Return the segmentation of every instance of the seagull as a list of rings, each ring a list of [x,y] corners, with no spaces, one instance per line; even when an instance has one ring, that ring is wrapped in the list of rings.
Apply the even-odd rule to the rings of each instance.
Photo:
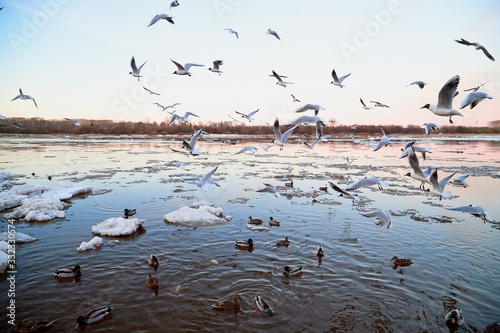
[[[481,84],[475,87],[463,90],[464,91],[478,91],[480,88],[482,86],[489,82],[489,79],[488,81]]]
[[[163,19],[167,20],[169,23],[174,24],[173,18],[166,14],[158,14],[156,15],[155,15],[153,19],[152,19],[150,23],[147,27],[149,27],[153,25],[160,20]]]
[[[171,2],[170,5],[170,10],[172,7],[176,7],[180,5],[179,4],[178,0],[175,0]]]
[[[325,108],[317,104],[306,104],[298,109],[294,112],[299,113],[304,112],[310,110],[314,110],[315,112],[315,114],[313,115],[317,116],[319,112],[319,110],[325,110]]]
[[[470,109],[472,109],[480,102],[485,99],[491,99],[493,98],[489,95],[485,93],[481,92],[471,92],[473,93],[469,93],[462,103],[460,107],[460,109],[462,109],[470,105]]]
[[[371,107],[367,107],[363,100],[360,98],[360,101],[362,105],[364,110],[369,110],[374,108]]]
[[[187,63],[183,66],[177,62],[171,59],[170,60],[177,66],[177,70],[172,73],[173,74],[182,75],[186,75],[191,76],[191,74],[189,71],[189,69],[193,66],[203,67],[205,65],[191,63]]]
[[[333,81],[329,83],[336,85],[334,86],[338,86],[341,88],[345,87],[342,83],[344,80],[346,78],[352,74],[350,73],[339,78],[338,77],[335,71],[335,69],[333,69],[331,74],[333,78]]]
[[[170,108],[172,108],[176,106],[182,104],[180,103],[175,103],[171,105],[165,107],[164,110]],[[156,104],[158,104],[157,102]]]
[[[80,119],[76,121],[73,120],[69,118],[64,118],[64,119],[69,121],[73,123],[74,126],[81,126],[80,121],[83,119]]]
[[[375,104],[374,107],[389,108],[390,108],[389,106],[379,102],[375,101],[370,101],[370,102]]]
[[[347,159],[346,157],[347,163],[350,167],[352,164],[356,159],[349,160],[349,157],[347,157]]]
[[[404,148],[401,149],[403,152],[399,158],[402,158],[408,156],[409,152],[409,150],[413,150],[416,154],[418,152],[422,154],[423,160],[427,159],[426,158],[426,153],[431,153],[434,151],[428,150],[428,149],[424,147],[414,146],[414,141],[410,142],[408,142],[406,143]]]
[[[270,28],[266,31],[267,36],[268,35],[271,35],[275,37],[279,40],[281,40],[278,34]]]
[[[185,154],[195,155],[199,155],[199,149],[196,149],[195,147],[198,139],[204,130],[200,129],[192,136],[189,143],[185,141],[183,141],[183,147],[189,151]]]
[[[372,176],[368,177],[365,177],[353,183],[346,187],[346,191],[355,190],[359,188],[366,187],[373,185],[378,185],[379,190],[383,190],[383,187],[385,187],[389,186],[389,184],[385,182],[382,181],[376,177]]]
[[[329,185],[333,188],[332,189],[340,193],[340,195],[339,196],[344,198],[353,200],[353,204],[356,200],[359,200],[358,196],[353,194],[352,195],[349,193],[343,190],[333,183],[329,181]]]
[[[415,81],[413,82],[408,85],[407,86],[407,87],[413,85],[417,85],[421,88],[419,89],[423,89],[428,83],[427,83],[423,81]]]
[[[392,219],[389,215],[385,213],[380,210],[373,210],[375,211],[361,213],[361,215],[362,215],[369,218],[376,218],[376,224],[381,227],[386,225],[387,223],[387,229],[391,228],[392,223]]]
[[[444,207],[448,210],[466,212],[464,213],[469,213],[475,216],[482,217],[485,224],[488,220],[493,221],[493,220],[487,211],[483,208],[479,206],[474,205],[470,205],[468,206],[450,207],[452,208]]]
[[[427,104],[420,108],[422,109],[427,108],[435,114],[439,116],[449,117],[449,123],[453,124],[451,117],[455,115],[463,116],[459,111],[454,110],[452,105],[453,99],[456,95],[458,85],[460,80],[460,76],[456,75],[446,82],[444,86],[441,89],[438,96],[438,105],[431,104]]]
[[[258,149],[256,147],[250,146],[248,146],[244,148],[237,152],[236,155],[239,154],[243,153],[247,151],[249,151],[253,153],[257,152]]]
[[[359,125],[357,125],[350,126],[351,129],[356,130],[358,126]]]
[[[468,185],[465,181],[465,179],[469,177],[469,174],[465,174],[451,180],[451,184],[459,186],[463,186],[465,189]]]
[[[139,82],[141,76],[140,73],[141,70],[144,65],[147,61],[145,61],[138,69],[135,62],[135,58],[133,56],[131,59],[131,64],[132,72],[128,72],[134,77],[137,77]]]
[[[272,72],[274,77],[279,81],[275,84],[279,84],[278,85],[286,88],[286,85],[289,84],[294,84],[291,82],[284,82],[282,79],[283,76],[278,75],[274,70]]]
[[[432,184],[429,180],[424,174],[420,168],[418,159],[412,147],[408,147],[405,151],[408,155],[409,163],[413,171],[406,174],[404,175],[410,177],[416,180],[421,181],[421,184],[419,186],[420,189],[424,189],[424,187],[425,183]]]
[[[200,179],[195,177],[191,178],[187,178],[185,179],[189,184],[193,184],[199,186],[203,192],[208,190],[210,186],[215,185],[219,187],[221,187],[215,181],[211,180],[210,179],[213,174],[214,174],[218,167],[217,165],[215,168],[210,171]]]
[[[215,60],[213,63],[213,67],[209,68],[210,71],[217,73],[220,75],[221,75],[222,71],[219,70],[219,66],[224,64],[222,60]]]
[[[293,98],[293,102],[300,102],[300,100],[298,100],[292,93],[291,96]]]
[[[25,100],[33,100],[34,103],[37,108],[38,108],[37,104],[34,98],[29,95],[24,95],[20,87],[19,92],[20,94],[12,99],[11,101],[13,101],[18,99]]]
[[[171,124],[173,121],[178,120],[179,122],[182,121],[188,122],[191,121],[187,118],[192,115],[192,116],[199,117],[199,116],[190,112],[186,112],[182,117],[174,113],[170,119],[168,124]]]
[[[261,189],[257,190],[257,192],[264,192],[273,193],[276,197],[280,197],[280,195],[275,186],[267,183],[264,183],[265,187]]]
[[[454,172],[445,177],[438,182],[437,169],[434,169],[431,173],[429,177],[429,180],[432,186],[432,187],[429,191],[433,194],[438,195],[441,202],[442,198],[447,198],[451,197],[451,192],[449,191],[443,192],[445,187],[448,182],[457,172],[457,171]]]
[[[234,118],[230,115],[228,115],[234,122],[238,123],[242,123],[242,122]]]
[[[161,95],[161,94],[154,92],[147,88],[143,86],[143,90],[144,89],[150,93],[150,94],[157,95]]]
[[[235,35],[237,38],[238,39],[239,39],[239,35],[238,32],[233,30],[234,29],[228,28],[223,29],[226,30],[230,33],[235,34]]]
[[[324,124],[322,125],[326,125],[326,123],[322,118],[315,116],[305,116],[305,115],[296,119],[285,124],[285,126],[293,125],[308,124],[314,124],[318,121],[320,121]]]
[[[486,57],[488,57],[491,61],[495,61],[494,57],[487,51],[485,47],[476,42],[470,42],[462,38],[459,40],[454,40],[458,43],[468,46],[474,46],[476,50],[482,50]]]
[[[280,146],[280,151],[282,151],[284,146],[286,146],[286,141],[288,138],[292,133],[298,126],[299,125],[296,125],[288,130],[282,135],[281,132],[279,125],[279,121],[276,117],[276,119],[274,123],[273,129],[275,137],[273,143],[279,146]]]
[[[323,129],[323,124],[319,119],[316,123],[316,139],[311,145],[307,144],[304,140],[304,143],[306,146],[308,148],[312,150],[313,150],[316,143],[321,139],[322,139]],[[323,140],[321,141],[325,141],[327,140]],[[328,137],[332,136],[330,135],[331,136],[326,136]]]
[[[1,115],[0,116],[0,120],[6,120],[16,128],[19,128],[17,129],[21,128],[21,126],[17,124],[8,118]]]
[[[169,106],[166,107],[158,103],[153,103],[153,105],[157,105],[158,107],[162,108],[162,111],[165,111],[168,107]],[[176,104],[178,104],[177,102]]]
[[[440,127],[438,126],[434,123],[424,123],[426,135],[429,135],[432,129],[433,132],[435,132],[436,128]]]
[[[392,145],[392,143],[390,140],[391,137],[398,136],[396,135],[386,135],[381,124],[380,123],[380,128],[383,134],[383,139],[377,143],[377,144],[373,150],[374,151],[376,151],[388,145]]]
[[[255,119],[252,116],[257,113],[260,109],[256,109],[258,110],[253,111],[248,114],[246,114],[236,111],[234,112],[236,113],[240,115],[241,115],[242,118],[245,118],[249,120],[250,123],[251,121]]]

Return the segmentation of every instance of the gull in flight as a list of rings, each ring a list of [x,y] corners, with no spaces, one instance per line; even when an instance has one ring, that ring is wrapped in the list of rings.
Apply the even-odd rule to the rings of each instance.
[[[453,124],[451,117],[455,115],[463,116],[459,111],[454,110],[452,105],[453,99],[456,95],[460,77],[457,75],[447,81],[440,91],[438,97],[438,105],[431,104],[427,104],[420,108],[422,109],[426,108],[438,116],[449,117],[449,123]]]
[[[176,120],[180,121],[179,122],[183,121],[187,122],[191,121],[187,118],[192,115],[192,116],[199,117],[199,116],[190,112],[186,112],[182,117],[174,113],[170,119],[168,124],[170,124]]]
[[[162,108],[162,111],[165,111],[166,109],[176,107],[174,106],[181,104],[179,103],[175,103],[169,106],[164,106],[158,103],[153,103],[153,105],[157,105],[158,107]],[[174,110],[171,114],[175,113],[175,110]]]
[[[249,120],[249,122],[253,121],[255,119],[252,116],[257,113],[260,109],[256,109],[258,110],[253,111],[248,114],[240,113],[242,112],[235,111],[235,113],[241,115],[242,118],[245,118]]]
[[[183,141],[183,147],[189,151],[187,152],[181,152],[183,153],[189,155],[199,155],[199,149],[195,148],[197,141],[204,130],[200,129],[192,136],[189,143],[185,141]],[[173,150],[176,152],[180,152],[180,151]]]
[[[206,191],[213,185],[219,187],[221,186],[214,181],[210,179],[213,174],[214,174],[218,167],[217,165],[215,168],[210,171],[200,179],[195,177],[187,178],[183,179],[186,181],[190,184],[192,184],[196,185],[200,187],[202,191]]]
[[[281,152],[286,145],[287,144],[285,144],[288,138],[292,133],[298,126],[299,125],[296,125],[288,130],[282,135],[281,132],[279,125],[279,121],[276,117],[276,119],[274,123],[273,129],[275,137],[273,143],[279,146],[280,146],[280,150]]]
[[[16,99],[25,100],[33,100],[34,103],[37,108],[38,108],[37,104],[34,98],[29,95],[24,95],[20,87],[19,92],[20,94],[13,98],[11,101],[18,100]]]
[[[17,124],[8,118],[1,115],[0,116],[0,120],[6,120],[16,128],[20,129],[21,127],[21,126]]]
[[[377,143],[377,144],[373,150],[374,151],[376,151],[388,145],[392,145],[393,144],[390,139],[391,137],[398,136],[396,135],[386,135],[381,124],[380,123],[380,128],[382,132],[383,136],[383,139]]]
[[[170,60],[177,66],[177,70],[172,73],[173,74],[182,75],[186,75],[191,76],[191,74],[189,71],[189,69],[193,66],[203,67],[205,65],[191,63],[187,63],[183,66],[177,62],[171,59]]]
[[[268,35],[271,35],[275,37],[279,40],[281,40],[279,36],[275,31],[270,28],[266,31],[267,36]]]
[[[365,177],[353,183],[346,187],[346,191],[355,190],[359,188],[366,187],[374,185],[378,185],[379,190],[383,190],[383,187],[385,187],[389,186],[389,184],[385,182],[382,181],[376,177],[372,176],[368,177]]]
[[[64,119],[69,121],[73,123],[74,126],[81,126],[80,121],[83,119],[80,119],[76,121],[75,121],[72,119],[68,118],[64,118]]]
[[[259,150],[255,147],[251,146],[248,146],[244,148],[237,152],[236,154],[240,154],[245,152],[248,151],[252,152],[253,153],[257,152]]]
[[[375,211],[361,213],[361,215],[362,215],[369,218],[375,218],[376,220],[376,224],[381,227],[385,226],[387,223],[387,229],[389,229],[392,225],[392,219],[389,215],[385,213],[380,210],[373,210]]]
[[[180,5],[179,4],[178,0],[175,0],[171,2],[170,5],[170,10],[172,7],[176,7]]]
[[[345,85],[342,85],[342,83],[347,77],[351,75],[351,73],[350,73],[339,78],[338,77],[336,73],[335,69],[333,69],[331,74],[333,78],[333,81],[329,83],[336,85],[334,86],[338,86],[341,88],[345,87]]]
[[[143,86],[143,90],[144,89],[150,93],[150,94],[155,95],[161,95],[161,94],[154,92],[147,88]]]
[[[347,157],[347,159],[346,157],[347,163],[350,167],[352,164],[356,159],[349,160],[349,157]]]
[[[360,101],[362,105],[364,110],[369,110],[374,108],[371,107],[367,107],[363,100],[360,98]]]
[[[475,87],[463,90],[464,91],[478,91],[480,88],[482,86],[489,82],[489,79],[488,81],[481,84]]]
[[[210,71],[217,73],[220,75],[221,75],[222,71],[219,70],[219,66],[223,65],[223,61],[221,60],[215,60],[213,63],[213,67],[209,68]]]
[[[147,27],[149,27],[153,25],[159,21],[159,20],[164,19],[169,22],[169,23],[174,24],[173,18],[166,14],[159,14],[155,15],[153,19],[152,19],[150,23]]]
[[[408,156],[409,152],[409,150],[414,150],[412,151],[416,153],[418,152],[422,154],[423,160],[427,159],[426,158],[426,153],[431,153],[434,151],[428,150],[428,149],[424,147],[414,146],[415,141],[410,141],[405,144],[404,148],[401,149],[403,152],[399,158],[402,158]]]
[[[472,109],[480,102],[485,99],[491,99],[493,98],[489,95],[485,93],[481,92],[472,92],[467,95],[467,96],[461,104],[460,109],[462,109],[470,105],[470,109]]]
[[[236,119],[230,115],[228,115],[234,122],[238,123],[242,123],[242,122]]]
[[[408,176],[416,180],[421,181],[421,183],[419,186],[420,189],[425,189],[424,187],[425,183],[432,184],[422,171],[419,165],[419,162],[417,157],[413,149],[414,148],[410,146],[404,151],[408,154],[409,163],[413,171],[412,171],[404,175]]]
[[[454,40],[458,43],[468,46],[474,46],[476,50],[482,50],[486,57],[488,57],[491,61],[495,61],[494,57],[487,51],[485,47],[480,44],[476,42],[470,42],[462,38],[459,40]]]
[[[284,82],[282,79],[283,76],[278,75],[274,70],[272,72],[274,77],[279,81],[275,84],[279,84],[278,85],[286,88],[286,85],[289,84],[294,84],[291,82]]]
[[[280,197],[280,195],[275,186],[271,184],[265,183],[264,182],[265,187],[261,189],[255,191],[260,192],[264,192],[273,193],[276,197]]]
[[[370,101],[370,102],[375,104],[374,107],[389,108],[390,108],[389,106],[379,102],[375,101]]]
[[[223,29],[226,30],[230,33],[235,34],[235,35],[237,38],[238,39],[239,39],[239,35],[238,32],[233,30],[234,29],[228,28]]]
[[[339,197],[343,197],[344,198],[353,200],[353,204],[356,200],[359,200],[359,198],[357,195],[351,194],[343,190],[333,183],[329,181],[329,185],[333,188],[332,189],[340,193]]]
[[[465,181],[465,179],[469,177],[469,174],[465,174],[451,180],[450,183],[454,185],[461,186],[463,186],[465,189],[468,185],[469,186]]]
[[[134,56],[131,59],[131,64],[132,72],[129,72],[132,76],[138,78],[138,82],[140,79],[140,77],[143,77],[140,74],[140,72],[142,68],[145,64],[148,61],[146,61],[138,68],[137,68]]]
[[[440,127],[438,126],[434,123],[426,123],[424,124],[425,128],[426,135],[429,135],[432,129],[433,132],[435,132],[436,128]]]
[[[483,218],[483,222],[486,223],[488,220],[493,221],[493,220],[489,214],[485,209],[480,206],[472,205],[468,205],[470,206],[449,207],[451,208],[445,207],[448,210],[455,211],[459,211],[472,214],[472,215]]]
[[[423,81],[415,81],[406,86],[416,85],[420,87],[420,89],[422,89],[429,83],[427,83]]]
[[[451,192],[449,191],[444,192],[444,189],[449,180],[458,172],[456,171],[454,172],[445,177],[439,181],[438,180],[437,169],[434,169],[431,173],[429,177],[429,180],[432,186],[432,188],[428,191],[431,191],[429,192],[438,196],[440,201],[444,198],[450,198],[451,196]]]
[[[292,93],[291,96],[293,98],[293,102],[300,102],[300,100],[298,100]]]
[[[298,109],[294,112],[299,113],[304,112],[310,110],[314,110],[315,112],[315,114],[313,115],[317,116],[320,110],[325,110],[325,108],[317,104],[306,104]]]
[[[318,120],[319,121],[320,121],[324,124],[322,125],[326,125],[326,122],[321,118],[317,116],[309,116],[303,115],[305,116],[301,116],[298,118],[285,124],[285,126],[305,124],[316,124]]]
[[[315,144],[320,140],[324,141],[325,142],[327,138],[331,137],[333,135],[329,135],[322,137],[323,133],[323,126],[324,126],[321,120],[318,120],[316,123],[316,139],[311,145],[307,144],[304,140],[304,144],[308,147],[306,148],[314,149]]]

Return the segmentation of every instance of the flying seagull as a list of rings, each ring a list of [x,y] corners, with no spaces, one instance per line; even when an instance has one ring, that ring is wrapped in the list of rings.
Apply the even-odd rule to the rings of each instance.
[[[470,109],[472,109],[480,102],[485,99],[491,99],[493,98],[489,95],[485,93],[481,92],[470,92],[461,104],[460,109],[462,109],[470,105]]]
[[[300,100],[299,100],[292,94],[290,94],[293,99],[293,102],[300,102]]]
[[[280,151],[283,150],[283,147],[286,146],[286,142],[288,138],[292,133],[298,126],[299,125],[296,125],[288,130],[282,135],[281,132],[279,125],[279,121],[276,117],[276,119],[274,123],[273,129],[275,137],[273,143],[279,146],[280,146]]]
[[[285,126],[305,124],[316,124],[318,120],[319,121],[320,121],[324,124],[322,125],[326,125],[326,122],[321,118],[317,116],[309,116],[303,115],[305,116],[301,116],[298,118],[285,124]]]
[[[433,132],[435,132],[436,128],[440,127],[438,126],[434,123],[426,123],[424,124],[425,128],[426,135],[429,135],[432,129]]]
[[[215,181],[211,180],[210,179],[213,174],[214,174],[218,167],[217,165],[215,168],[210,171],[200,179],[195,177],[183,179],[186,181],[190,184],[192,184],[196,185],[200,187],[202,191],[206,191],[208,190],[210,186],[215,185],[219,187],[219,186]]]
[[[219,66],[224,64],[222,60],[215,60],[213,63],[213,67],[209,68],[210,71],[217,73],[220,75],[221,75],[222,71],[219,70]]]
[[[491,61],[495,61],[494,57],[487,51],[485,47],[476,42],[470,42],[462,38],[459,40],[454,40],[458,43],[468,46],[474,46],[476,50],[482,50],[486,57],[488,57]]]
[[[239,39],[239,35],[238,32],[233,30],[234,29],[228,28],[223,29],[226,30],[230,33],[235,34],[235,35],[237,38],[238,39]]]
[[[465,174],[451,180],[450,183],[454,185],[461,186],[463,186],[465,189],[468,185],[465,181],[469,176],[469,174]]]
[[[177,62],[171,59],[170,60],[177,66],[177,70],[172,73],[173,74],[182,75],[186,75],[191,76],[191,74],[189,71],[189,69],[193,66],[203,67],[204,65],[199,64],[187,63],[183,66]]]
[[[18,100],[16,99],[25,100],[33,100],[34,103],[37,108],[38,108],[37,104],[34,98],[29,95],[24,95],[20,87],[19,92],[20,94],[13,98],[11,101]]]
[[[306,104],[298,109],[294,112],[299,113],[304,112],[310,110],[314,110],[315,112],[314,116],[315,115],[316,117],[319,112],[319,110],[325,110],[325,108],[317,104]]]
[[[413,150],[414,153],[420,152],[422,155],[424,161],[426,158],[426,153],[431,153],[434,151],[428,150],[428,149],[424,147],[414,146],[415,142],[416,141],[410,141],[405,144],[404,148],[401,149],[403,152],[399,158],[402,158],[408,156],[410,150]],[[430,175],[430,170],[429,173]]]
[[[257,152],[258,149],[256,147],[250,146],[246,146],[246,147],[242,149],[235,153],[236,155],[238,154],[245,153],[243,152],[249,151],[253,153]]]
[[[291,82],[284,82],[282,79],[283,76],[278,75],[274,70],[272,72],[274,77],[279,81],[275,84],[279,84],[278,85],[286,88],[286,85],[289,84],[294,84]]]
[[[255,191],[260,192],[264,192],[273,193],[276,197],[280,197],[280,195],[275,186],[271,184],[265,183],[264,182],[265,187],[261,189]]]
[[[281,40],[279,36],[275,31],[270,28],[266,31],[267,36],[268,35],[271,35],[275,37],[279,40]]]
[[[333,78],[333,81],[329,83],[336,85],[334,86],[338,86],[341,88],[345,87],[342,83],[347,77],[351,75],[351,73],[350,73],[339,78],[338,77],[336,73],[335,69],[333,69],[331,74]]]
[[[422,109],[426,108],[438,116],[449,117],[449,123],[453,124],[451,117],[455,115],[463,116],[459,111],[454,110],[452,105],[453,99],[456,95],[458,85],[460,80],[460,76],[456,75],[447,81],[440,91],[438,97],[438,105],[431,104],[427,104],[420,108]]]
[[[458,172],[456,171],[454,172],[445,177],[439,181],[438,180],[437,169],[434,169],[431,173],[429,177],[429,180],[432,186],[432,188],[428,191],[431,191],[429,192],[438,196],[440,201],[444,198],[450,198],[451,196],[451,192],[449,191],[444,192],[444,189],[449,180]]]
[[[185,141],[183,141],[183,147],[188,150],[188,153],[186,154],[195,155],[199,155],[199,149],[195,148],[197,141],[204,130],[200,129],[192,136],[189,143]]]
[[[236,111],[234,112],[236,113],[240,115],[241,115],[242,118],[245,118],[249,120],[250,123],[251,121],[255,119],[252,116],[258,112],[260,110],[258,109],[254,111],[253,111],[248,114],[246,114]]]
[[[76,121],[75,121],[72,119],[68,118],[64,118],[64,119],[69,121],[73,123],[74,126],[81,126],[80,121],[83,119],[80,119]]]
[[[466,212],[464,213],[469,213],[475,216],[484,218],[482,219],[485,224],[488,220],[493,221],[493,220],[489,214],[485,209],[480,206],[472,205],[468,205],[470,206],[449,207],[451,208],[445,207],[448,210]]]
[[[418,188],[424,189],[425,182],[426,183],[431,184],[420,168],[418,159],[413,149],[413,147],[409,147],[404,151],[408,153],[409,163],[413,171],[406,174],[404,175],[410,177],[421,182],[421,183]]]
[[[172,7],[176,7],[180,5],[179,4],[178,0],[175,0],[171,2],[170,5],[170,10]]]
[[[17,124],[8,118],[1,115],[0,116],[0,120],[6,120],[16,128],[19,128],[17,129],[21,128],[21,126]]]
[[[375,101],[370,101],[370,102],[375,104],[374,107],[389,108],[390,108],[389,106],[379,102]]]
[[[357,195],[351,194],[343,190],[333,183],[329,181],[329,185],[333,188],[332,189],[340,193],[340,195],[339,196],[344,198],[353,200],[353,204],[356,200],[360,200],[359,199]]]
[[[131,59],[131,64],[132,72],[129,72],[132,76],[138,78],[138,82],[140,79],[140,77],[143,77],[140,74],[140,72],[142,68],[145,64],[148,61],[146,61],[138,68],[137,68],[134,56]]]
[[[169,23],[174,24],[173,18],[166,14],[159,14],[155,15],[153,19],[152,19],[150,23],[147,27],[149,27],[153,25],[159,21],[159,20],[164,19],[169,22]]]
[[[170,119],[168,124],[171,124],[173,121],[178,120],[179,122],[182,121],[188,122],[191,121],[187,118],[192,115],[192,116],[199,117],[199,116],[190,112],[186,112],[182,117],[174,113]]]
[[[364,110],[369,110],[374,108],[371,107],[367,107],[363,100],[360,98],[360,101],[362,105]]]
[[[464,91],[478,91],[480,88],[482,86],[489,82],[489,80],[475,87],[463,90]]]
[[[416,85],[420,87],[420,89],[422,89],[429,83],[427,83],[423,81],[415,81],[406,86]]]
[[[147,88],[143,86],[143,90],[144,89],[150,93],[150,94],[157,95],[161,95],[161,94],[154,92]]]
[[[389,215],[385,213],[380,210],[373,210],[375,211],[361,213],[361,215],[362,215],[369,218],[375,218],[376,222],[377,225],[382,227],[386,225],[387,223],[387,229],[391,228],[392,223],[392,219]]]
[[[376,177],[372,176],[368,177],[365,177],[353,183],[346,187],[346,191],[355,190],[359,188],[366,187],[374,185],[378,185],[379,190],[383,190],[383,187],[385,187],[389,186],[389,184],[385,182],[382,181]]]

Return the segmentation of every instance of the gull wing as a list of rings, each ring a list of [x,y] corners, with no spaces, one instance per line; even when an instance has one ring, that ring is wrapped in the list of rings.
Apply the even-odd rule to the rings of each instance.
[[[460,181],[463,182],[464,182],[466,178],[470,177],[469,176],[469,174],[466,174],[462,175],[456,178]]]
[[[365,107],[366,108],[367,107],[363,100],[360,98],[360,101],[364,108]]]
[[[0,114],[0,119],[5,120],[9,120],[9,118],[5,117],[1,115]]]
[[[11,101],[13,101],[21,97],[22,95],[23,94],[19,95],[12,99]]]
[[[191,63],[187,63],[184,65],[184,69],[187,71],[189,71],[189,69],[193,66],[200,67],[204,67],[204,65]]]
[[[288,138],[292,133],[298,126],[299,125],[295,125],[295,126],[291,128],[284,133],[281,138],[282,140],[283,145],[287,140]]]
[[[229,115],[228,115],[232,120],[238,123],[240,123],[242,122],[238,120]]]
[[[377,151],[383,147],[387,146],[388,145],[392,144],[392,142],[391,141],[386,139],[381,139],[383,140],[379,141],[373,150],[373,151]]]
[[[366,217],[373,218],[375,218],[380,219],[384,221],[391,221],[391,217],[389,216],[385,213],[379,210],[375,210],[370,212],[364,212],[360,214]]]
[[[322,121],[320,122],[326,123],[322,118],[315,116],[308,116],[304,115],[296,119],[285,124],[286,126],[291,125],[299,125],[304,123],[305,124],[310,124],[315,123],[318,121]]]
[[[282,138],[281,131],[279,125],[279,121],[276,117],[276,119],[273,126],[273,131],[275,135],[275,140],[278,142],[282,142]]]
[[[217,170],[218,166],[218,164],[215,168],[210,171],[205,175],[204,175],[200,181],[201,186],[204,186],[214,173]]]
[[[183,70],[187,71],[181,64],[171,59],[170,60],[177,66],[178,70],[182,71]]]
[[[280,82],[283,83],[282,79],[281,79],[280,75],[279,75],[273,70],[272,72],[274,77]]]
[[[350,73],[348,74],[343,76],[339,78],[339,83],[343,83],[341,82],[346,78],[352,74]]]
[[[458,43],[468,46],[476,46],[477,44],[478,43],[473,43],[466,40],[462,38],[459,40],[454,40]]]
[[[251,117],[252,116],[260,110],[261,109],[256,109],[258,110],[253,111],[248,114],[248,117]]]
[[[495,61],[494,57],[488,52],[484,46],[480,46],[478,49],[483,51],[483,52],[490,60]]]
[[[196,143],[198,139],[202,132],[202,128],[199,128],[201,129],[197,131],[192,137],[189,143],[189,144],[193,150],[194,150]]]
[[[316,141],[320,139],[323,133],[323,124],[319,119],[316,123]]]
[[[444,189],[446,185],[449,181],[458,171],[456,171],[452,173],[445,177],[439,181],[439,184],[441,191],[444,191]]]
[[[173,114],[170,119],[168,124],[170,124],[174,121],[181,118],[179,115],[175,114]]]
[[[137,73],[137,69],[135,59],[133,56],[131,59],[131,65],[132,71],[135,75]]]
[[[186,119],[187,118],[190,116],[199,117],[199,116],[195,114],[190,112],[186,112],[184,116],[182,117]]]
[[[350,196],[351,196],[350,194],[343,190],[333,183],[331,182],[329,182],[329,184],[332,188],[334,190],[342,194],[344,194]]]
[[[333,69],[331,73],[331,74],[333,78],[334,82],[339,83],[339,79],[335,71],[335,69]]]
[[[75,121],[69,118],[65,118],[63,119],[73,122],[71,123],[75,123]]]
[[[163,19],[165,14],[159,14],[155,15],[153,19],[152,19],[150,23],[147,27],[148,27],[154,24],[160,20],[161,19]]]
[[[38,108],[37,104],[34,98],[31,97],[30,99],[32,99],[36,107]]]
[[[445,84],[440,91],[438,97],[438,105],[439,107],[452,108],[452,104],[453,98],[454,97],[457,90],[458,85],[460,81],[460,76],[456,75],[446,82]]]
[[[408,147],[410,148],[407,148],[408,152],[409,163],[411,168],[412,168],[414,173],[425,178],[427,178],[422,171],[419,165],[418,157],[416,155],[412,147]]]
[[[242,116],[243,117],[247,118],[250,117],[246,114],[236,111],[233,111],[236,113]]]

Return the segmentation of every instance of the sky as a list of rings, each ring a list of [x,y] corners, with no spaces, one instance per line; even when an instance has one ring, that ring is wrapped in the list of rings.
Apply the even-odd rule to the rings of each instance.
[[[114,1],[39,0],[35,1],[0,1],[0,60],[2,76],[0,83],[0,115],[7,117],[41,117],[47,119],[109,119],[117,121],[161,121],[170,116],[152,103],[158,102],[163,105],[178,103],[177,113],[192,112],[200,116],[195,121],[228,121],[235,111],[246,113],[259,109],[252,124],[272,123],[276,117],[282,124],[297,117],[294,111],[305,103],[319,104],[326,109],[319,114],[325,120],[333,118],[340,124],[377,124],[422,125],[425,121],[447,126],[448,117],[440,117],[421,107],[428,103],[437,104],[439,89],[453,76],[460,75],[459,93],[453,107],[458,110],[467,93],[462,91],[488,81],[480,90],[492,96],[474,108],[460,110],[465,117],[453,117],[455,125],[485,126],[490,121],[500,119],[500,48],[498,36],[500,29],[500,1],[456,1],[368,0],[364,1],[230,0],[179,0],[180,6],[169,9],[170,0]],[[192,67],[192,77],[171,74],[177,69],[170,59],[183,63],[199,63],[206,67]],[[481,43],[498,61],[492,62],[480,51],[453,41],[460,38]],[[146,61],[140,82],[129,74],[132,55],[139,65]],[[332,68],[341,76],[352,73],[344,82],[344,89],[330,85]],[[359,98],[368,103],[373,100],[389,105],[390,109],[363,110]],[[175,25],[162,20],[147,28],[153,16],[161,13],[172,15]],[[19,88],[36,99],[39,109],[30,101],[13,100]],[[277,85],[271,70],[288,77],[285,81],[294,82],[285,88]],[[223,60],[222,75],[208,71],[214,60]],[[407,85],[417,79],[429,83],[424,89]],[[265,33],[270,27],[280,35],[281,41]],[[225,27],[238,31],[240,39],[227,32]],[[148,95],[143,86],[162,95]],[[294,103],[290,93],[302,102]]]

